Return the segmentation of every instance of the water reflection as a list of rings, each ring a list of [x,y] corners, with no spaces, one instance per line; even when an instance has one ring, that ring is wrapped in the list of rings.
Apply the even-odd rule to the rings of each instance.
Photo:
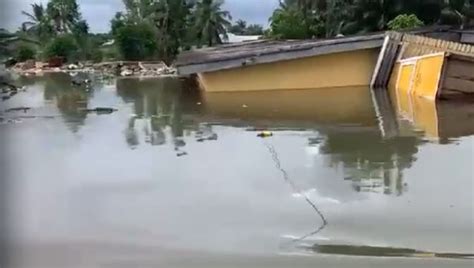
[[[327,166],[342,171],[343,175],[342,179],[350,182],[352,188],[357,192],[366,192],[401,195],[408,190],[408,183],[403,180],[403,171],[410,168],[415,161],[419,146],[426,141],[415,131],[406,131],[407,126],[402,123],[397,123],[397,134],[388,139],[380,128],[370,93],[367,88],[349,88],[264,92],[222,93],[210,93],[201,95],[188,81],[175,79],[149,80],[142,81],[127,79],[117,81],[117,93],[126,102],[133,104],[135,115],[130,118],[125,132],[125,139],[130,148],[134,149],[142,142],[157,146],[166,145],[169,139],[179,157],[186,155],[186,139],[193,135],[195,141],[200,142],[218,140],[218,134],[213,131],[213,125],[227,125],[259,129],[270,129],[276,131],[292,129],[311,129],[319,134],[308,138],[308,148],[317,147],[320,154],[326,157]],[[445,138],[464,136],[474,134],[472,105],[440,104],[419,100],[412,106],[418,113],[414,125],[422,127],[428,137],[441,134]],[[455,122],[463,128],[453,126],[450,119],[455,114],[462,114],[462,119]],[[406,111],[396,110],[402,116],[406,116]]]
[[[348,88],[336,88],[309,90],[286,90],[255,92],[215,93],[208,93],[203,96],[207,114],[216,116],[221,120],[240,120],[248,123],[273,126],[280,126],[300,128],[314,127],[320,125],[327,124],[343,126],[351,125],[370,127],[376,124],[375,118],[368,89],[363,87],[352,87]]]
[[[315,132],[307,138],[308,150],[324,157],[327,167],[343,172],[340,179],[349,182],[354,191],[401,195],[409,188],[403,177],[403,171],[410,168],[415,161],[419,146],[425,142],[423,138],[410,124],[423,131],[425,137],[435,137],[446,144],[452,138],[474,134],[474,111],[471,104],[434,103],[418,98],[409,98],[392,94],[393,103],[377,103],[367,88],[360,87],[329,89],[231,93],[203,93],[198,91],[191,80],[166,78],[157,80],[120,79],[115,82],[114,92],[125,103],[131,105],[133,111],[123,129],[124,140],[132,150],[141,145],[161,146],[170,145],[179,157],[187,155],[186,145],[191,141],[199,143],[217,141],[219,136],[214,127],[221,126],[243,127],[251,131],[269,129],[274,131],[297,130]],[[107,81],[93,76],[94,86],[90,88],[72,86],[70,74],[50,74],[38,79],[20,79],[21,84],[30,85],[40,82],[44,83],[44,100],[54,102],[71,131],[77,133],[84,124],[89,114],[84,111],[90,106],[89,102]],[[380,110],[388,111],[394,108],[402,120],[391,124],[392,134],[387,138],[387,131],[379,121],[391,122],[397,119],[387,112],[380,114]]]
[[[398,136],[388,140],[384,138],[379,128],[370,93],[367,88],[340,88],[334,89],[232,93],[212,93],[205,96],[206,109],[207,113],[219,118],[225,122],[237,118],[244,118],[247,122],[256,126],[278,130],[280,126],[295,128],[313,129],[318,134],[308,138],[308,148],[317,148],[319,154],[326,156],[328,166],[334,168],[342,170],[344,175],[342,179],[349,181],[356,192],[373,192],[400,195],[407,190],[407,183],[403,181],[403,171],[411,166],[416,159],[417,148],[422,142],[418,135]]]
[[[48,73],[40,77],[22,76],[18,79],[18,85],[30,87],[39,84],[41,84],[43,88],[43,98],[45,102],[54,103],[57,110],[70,130],[74,133],[77,133],[84,124],[88,116],[89,100],[94,97],[94,93],[97,89],[101,89],[104,85],[102,80],[97,76],[85,73],[73,74],[73,75],[65,73]],[[87,78],[95,82],[89,86],[73,84],[72,81],[81,80],[86,80]],[[53,111],[49,110],[47,116],[57,116]],[[35,113],[33,116],[39,117],[41,113]]]
[[[0,130],[12,137],[11,167],[12,197],[15,214],[12,225],[25,237],[42,241],[60,241],[66,244],[90,238],[112,244],[118,241],[175,249],[245,254],[286,252],[281,237],[299,238],[301,243],[321,246],[316,252],[336,254],[352,251],[346,245],[362,245],[363,251],[383,252],[394,249],[415,249],[420,252],[472,252],[472,200],[472,174],[467,174],[472,162],[472,138],[458,138],[473,134],[471,108],[465,105],[462,112],[452,112],[459,108],[437,105],[436,116],[418,116],[412,121],[395,117],[396,124],[379,124],[385,114],[374,108],[370,91],[363,88],[326,89],[322,90],[202,94],[186,81],[173,79],[143,80],[121,79],[110,85],[95,86],[90,90],[70,86],[69,77],[50,77],[39,78],[25,94],[16,96],[19,105],[44,106],[47,112],[59,112],[61,119],[2,126]],[[429,137],[429,120],[436,120],[436,135],[449,139],[456,138],[460,146],[435,144]],[[97,106],[115,107],[117,112],[101,116],[80,111]],[[266,139],[256,137],[260,130],[273,131],[273,137]],[[419,105],[417,114],[429,114],[427,106]],[[386,126],[398,128],[387,136]],[[321,226],[326,228],[315,236]],[[30,114],[40,111],[34,107]],[[453,114],[458,121],[453,125]]]
[[[442,144],[446,144],[450,142],[454,139],[474,134],[474,101],[467,99],[464,101],[439,101],[435,102],[421,97],[413,96],[409,94],[401,94],[395,88],[391,88],[389,92],[394,108],[399,116],[404,133],[409,133],[411,127],[423,132],[426,137],[432,140],[436,140]]]
[[[376,192],[380,193],[401,195],[406,190],[407,184],[403,182],[403,170],[409,168],[417,158],[415,156],[418,151],[418,147],[421,143],[420,139],[416,137],[397,137],[386,141],[379,132],[372,131],[350,132],[350,139],[346,133],[336,132],[328,133],[324,142],[321,147],[320,153],[328,155],[328,165],[332,167],[342,168],[345,175],[345,180],[351,181],[354,189],[359,192]]]
[[[185,139],[194,134],[197,141],[200,142],[211,140],[217,140],[218,136],[212,130],[212,126],[198,121],[195,117],[201,113],[201,100],[200,93],[193,88],[189,81],[169,78],[157,80],[145,80],[141,81],[132,79],[117,80],[117,94],[127,103],[132,103],[134,114],[130,119],[126,129],[124,132],[126,141],[130,148],[135,149],[142,142],[155,146],[165,145],[170,141],[174,148],[178,156],[188,155],[184,148],[187,145]],[[141,141],[140,136],[144,136]]]
[[[50,74],[45,77],[44,83],[44,99],[48,101],[54,101],[58,109],[72,132],[77,133],[84,124],[87,117],[87,112],[85,111],[88,107],[88,101],[93,93],[88,91],[84,88],[71,85],[71,76],[64,73],[59,73],[55,74]]]

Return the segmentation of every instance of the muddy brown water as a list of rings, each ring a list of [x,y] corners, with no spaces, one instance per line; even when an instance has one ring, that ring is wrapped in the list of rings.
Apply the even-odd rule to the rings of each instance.
[[[474,112],[472,103],[431,104],[415,101],[409,105],[393,100],[396,135],[387,136],[381,121],[394,120],[377,113],[369,89],[357,88],[293,91],[204,94],[196,91],[191,82],[174,79],[148,80],[104,80],[94,76],[91,88],[71,86],[69,75],[58,74],[37,78],[21,78],[16,82],[26,86],[26,90],[1,103],[0,135],[2,139],[2,241],[8,242],[2,258],[11,267],[247,267],[311,267],[318,264],[328,267],[408,266],[433,267],[473,267],[474,244]],[[105,113],[87,111],[99,107],[110,107],[118,110]],[[273,136],[263,139],[256,136],[263,130],[271,131]],[[29,110],[6,110],[28,106]]]

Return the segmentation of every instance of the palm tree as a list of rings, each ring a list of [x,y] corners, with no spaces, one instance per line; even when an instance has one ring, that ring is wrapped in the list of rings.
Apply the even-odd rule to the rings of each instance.
[[[193,7],[193,2],[188,0],[161,0],[158,1],[152,17],[156,28],[159,42],[161,44],[159,48],[159,54],[166,63],[170,63],[179,51],[178,50],[189,42],[189,33],[188,29],[193,27],[190,19],[191,11]]]
[[[344,25],[343,32],[352,34],[353,33],[364,33],[383,30],[389,21],[398,15],[407,13],[411,14],[415,12],[412,7],[418,5],[417,1],[409,0],[353,0],[348,9],[349,16],[348,21]]]
[[[32,9],[31,13],[22,10],[22,14],[28,18],[28,20],[22,23],[22,31],[28,34],[34,35],[39,41],[43,41],[45,38],[49,37],[52,33],[51,21],[47,14],[45,9],[43,5],[34,3],[35,4],[31,4]]]
[[[336,0],[284,0],[284,2],[279,1],[281,5],[283,3],[288,6],[295,5],[303,14],[305,18],[305,19],[310,16],[314,13],[323,14],[327,11],[327,7],[332,3],[330,2],[334,2]]]
[[[236,21],[234,25],[231,26],[228,30],[228,32],[235,34],[240,35],[244,34],[247,29],[247,22],[241,19],[240,19]]]
[[[348,21],[350,17],[350,13],[351,1],[345,0],[334,0],[329,2],[328,3],[324,14],[325,30],[326,37],[336,36],[341,33],[344,26]]]
[[[280,2],[279,8],[275,9],[272,15],[269,20],[271,28],[271,34],[274,38],[279,39],[299,39],[312,38],[308,22],[304,17],[302,13],[296,5],[292,3]]]
[[[152,29],[155,39],[159,45],[156,52],[158,56],[167,63],[171,62],[179,51],[185,47],[189,47],[191,42],[191,35],[189,29],[193,28],[193,24],[191,21],[191,12],[194,6],[194,0],[123,0],[125,8],[125,12],[118,12],[112,20],[112,32],[115,36],[119,29],[125,26],[136,25],[144,25]]]
[[[143,22],[141,21],[152,19],[155,11],[158,7],[164,1],[144,0],[122,0],[125,7],[127,18],[128,19],[134,22]]]
[[[76,0],[51,0],[48,4],[46,10],[49,16],[52,20],[54,24],[55,30],[58,33],[70,33],[78,22],[81,20],[81,13],[79,12],[79,8]]]
[[[22,27],[23,31],[27,31],[33,29],[37,29],[44,20],[46,16],[46,13],[44,8],[42,4],[38,4],[35,3],[31,4],[32,9],[32,13],[29,13],[25,11],[20,12],[25,16],[30,20],[28,20],[22,23]]]
[[[284,3],[287,5],[295,5],[302,9],[310,10],[317,9],[323,9],[324,11],[325,7],[329,4],[327,3],[333,0],[284,0]]]
[[[441,15],[440,19],[442,23],[458,25],[462,28],[470,25],[471,21],[474,17],[474,1],[464,0],[442,0],[442,8]]]
[[[230,21],[232,18],[229,12],[222,10],[223,0],[201,0],[197,3],[196,12],[196,21],[197,37],[200,42],[206,42],[210,46],[223,43],[221,36],[222,36],[224,40],[228,38],[226,29],[228,29],[231,25]]]
[[[247,28],[247,22],[241,19],[240,19],[236,21],[236,25],[241,29],[243,29]]]

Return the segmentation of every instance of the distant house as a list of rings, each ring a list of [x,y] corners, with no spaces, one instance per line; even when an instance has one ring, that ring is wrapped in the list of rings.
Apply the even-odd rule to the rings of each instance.
[[[101,45],[99,49],[100,49],[103,55],[105,60],[114,60],[118,54],[118,53],[116,50],[115,44],[115,40],[113,39],[111,39]]]
[[[239,43],[249,41],[254,41],[259,39],[262,37],[259,35],[236,35],[232,33],[228,33],[228,38],[229,39],[225,40],[222,35],[221,38],[225,43]]]
[[[101,47],[105,48],[113,46],[115,44],[115,40],[113,39],[110,40],[102,44]]]

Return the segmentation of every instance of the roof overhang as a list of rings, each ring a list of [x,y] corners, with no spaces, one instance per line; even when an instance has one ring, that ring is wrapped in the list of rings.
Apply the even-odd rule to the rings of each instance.
[[[176,64],[177,69],[179,74],[184,75],[199,73],[210,72],[229,69],[268,63],[291,60],[309,57],[319,56],[323,55],[361,50],[378,48],[382,47],[384,35],[378,35],[371,38],[362,40],[352,40],[348,42],[343,38],[334,42],[327,42],[327,40],[319,42],[313,42],[311,46],[306,46],[301,48],[276,51],[264,54],[265,53],[255,53],[233,58],[226,58],[209,61],[203,60],[185,64]],[[225,48],[220,53],[225,54]],[[213,53],[212,51],[205,53]]]

